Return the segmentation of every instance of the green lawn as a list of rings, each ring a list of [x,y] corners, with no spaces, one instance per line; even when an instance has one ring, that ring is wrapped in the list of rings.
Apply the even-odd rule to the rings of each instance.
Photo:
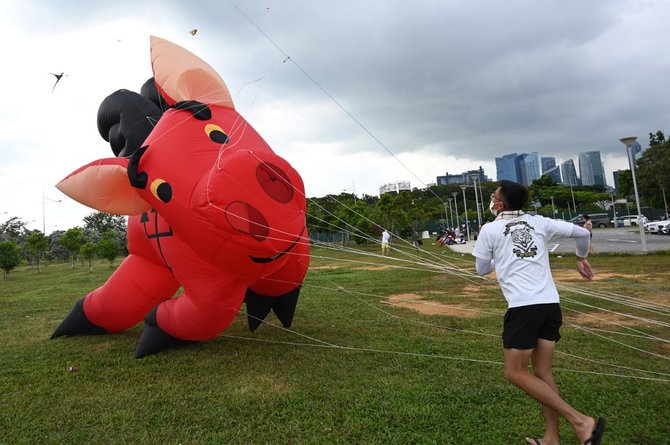
[[[312,252],[312,262],[290,331],[282,329],[273,315],[252,335],[242,315],[216,340],[136,360],[133,356],[141,325],[121,334],[49,340],[50,335],[80,297],[101,284],[113,270],[100,261],[90,274],[85,266],[72,270],[70,264],[48,264],[42,273],[23,266],[0,285],[0,444],[523,444],[525,435],[540,436],[544,426],[537,404],[503,379],[499,335],[505,303],[495,283],[472,277],[473,258],[430,246],[413,258],[394,250],[391,259],[316,247]],[[608,418],[605,444],[669,444],[670,368],[670,278],[667,271],[668,252],[643,256],[597,255],[591,260],[600,278],[589,284],[572,275],[573,258],[552,258],[552,264],[561,283],[565,323],[556,359],[556,379],[566,399],[585,413]],[[575,443],[569,427],[562,422],[563,443]],[[429,315],[424,311],[454,310],[453,314]],[[377,255],[377,247],[364,252]]]

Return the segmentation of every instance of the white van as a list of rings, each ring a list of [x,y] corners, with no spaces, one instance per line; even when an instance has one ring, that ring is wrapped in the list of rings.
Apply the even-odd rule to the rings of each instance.
[[[617,220],[625,226],[637,226],[640,215],[625,215],[627,216],[623,216],[617,217]],[[617,226],[619,225],[618,223]]]

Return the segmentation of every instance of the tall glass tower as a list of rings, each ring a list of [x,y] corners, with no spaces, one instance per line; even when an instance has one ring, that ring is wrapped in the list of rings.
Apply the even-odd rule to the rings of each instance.
[[[550,170],[556,167],[556,162],[555,157],[541,157],[542,174],[544,175],[545,174]]]
[[[496,177],[498,181],[504,180],[508,180],[516,182],[520,182],[519,171],[517,160],[517,153],[513,153],[502,156],[495,158],[496,166]]]
[[[580,176],[582,181],[582,185],[606,185],[603,165],[599,151],[589,151],[580,153],[579,158],[579,164]]]
[[[560,164],[561,174],[563,179],[563,183],[569,185],[579,185],[577,177],[576,171],[573,160],[570,159]]]
[[[540,166],[539,157],[537,152],[533,152],[531,153],[526,153],[519,155],[517,159],[519,167],[520,176],[520,180],[519,182],[525,185],[531,185],[533,181],[540,178]]]

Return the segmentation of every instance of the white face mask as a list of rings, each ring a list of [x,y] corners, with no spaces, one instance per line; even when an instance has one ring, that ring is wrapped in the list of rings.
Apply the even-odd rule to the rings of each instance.
[[[489,208],[490,212],[492,213],[494,217],[497,216],[498,212],[494,207],[495,203],[492,201],[490,201]]]

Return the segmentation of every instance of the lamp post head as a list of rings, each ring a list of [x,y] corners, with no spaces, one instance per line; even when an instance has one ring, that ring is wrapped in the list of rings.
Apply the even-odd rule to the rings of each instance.
[[[626,137],[618,139],[628,148],[630,147],[636,142],[637,138],[638,137],[632,136],[628,137]]]
[[[467,185],[460,185],[460,187],[464,192],[467,188]]]
[[[456,197],[457,193],[458,192],[453,192],[451,193],[454,198]]]

